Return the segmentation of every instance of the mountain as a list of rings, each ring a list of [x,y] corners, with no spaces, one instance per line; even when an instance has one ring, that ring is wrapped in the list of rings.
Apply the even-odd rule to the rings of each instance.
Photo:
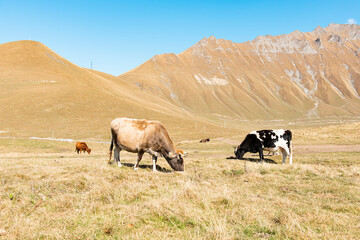
[[[340,118],[351,117],[356,118],[360,113],[360,26],[332,24],[325,28],[318,27],[312,32],[304,33],[297,31],[286,35],[276,36],[260,36],[252,41],[237,43],[212,37],[203,39],[190,48],[179,54],[169,54],[157,55],[138,67],[117,77],[104,73],[80,67],[68,61],[41,43],[34,41],[20,41],[0,44],[0,135],[69,138],[85,138],[110,139],[109,124],[112,119],[121,116],[159,120],[167,126],[171,135],[194,138],[228,134],[233,134],[234,129],[273,127],[277,124],[283,126],[286,121],[318,121],[327,117]]]
[[[25,136],[48,137],[53,135],[58,138],[93,138],[110,139],[110,121],[116,117],[124,116],[128,117],[160,120],[167,126],[174,131],[193,128],[195,121],[199,121],[199,125],[208,124],[206,120],[198,118],[163,99],[141,90],[135,85],[111,75],[80,67],[66,60],[41,43],[34,41],[19,41],[0,44],[0,133],[7,132],[13,136]]]
[[[327,28],[318,27],[312,32],[305,33],[298,31],[278,36],[259,36],[254,40],[242,43],[238,43],[213,37],[205,38],[180,54],[167,54],[157,55],[138,67],[117,77],[123,80],[137,85],[148,93],[161,98],[185,110],[213,120],[230,118],[239,120],[314,119],[326,117],[350,116],[358,116],[360,112],[360,26],[347,24],[330,24]]]

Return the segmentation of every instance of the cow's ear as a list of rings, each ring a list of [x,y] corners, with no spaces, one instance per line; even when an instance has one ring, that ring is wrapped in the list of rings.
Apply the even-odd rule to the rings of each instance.
[[[238,146],[233,146],[234,149],[238,148],[236,147]]]

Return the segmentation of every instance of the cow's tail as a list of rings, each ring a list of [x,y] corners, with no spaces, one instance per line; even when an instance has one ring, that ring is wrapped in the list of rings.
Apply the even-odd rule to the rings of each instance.
[[[108,163],[110,164],[111,163],[112,153],[114,142],[115,139],[114,138],[113,130],[111,128],[111,133],[112,137],[111,138],[111,142],[109,150],[109,159]]]

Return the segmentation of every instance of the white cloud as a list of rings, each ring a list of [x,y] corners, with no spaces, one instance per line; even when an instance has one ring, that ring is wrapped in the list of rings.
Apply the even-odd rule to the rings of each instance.
[[[357,24],[356,20],[352,18],[351,18],[347,20],[347,23],[350,24]]]

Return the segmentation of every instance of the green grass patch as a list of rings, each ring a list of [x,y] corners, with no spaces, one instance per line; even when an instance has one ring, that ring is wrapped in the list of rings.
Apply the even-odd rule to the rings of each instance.
[[[171,228],[176,228],[181,230],[189,228],[193,228],[197,225],[196,224],[193,220],[190,219],[186,220],[185,221],[180,219],[176,216],[166,216],[158,214],[154,214],[150,219],[150,221],[156,223],[160,226],[167,226]]]
[[[243,232],[246,237],[249,237],[259,239],[263,238],[268,239],[275,239],[276,231],[268,228],[267,227],[263,227],[256,225],[251,225],[243,228]]]

